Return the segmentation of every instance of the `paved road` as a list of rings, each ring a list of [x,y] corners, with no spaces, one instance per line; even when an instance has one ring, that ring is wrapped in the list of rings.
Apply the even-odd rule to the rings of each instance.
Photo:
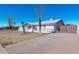
[[[9,53],[17,53],[15,54],[19,53],[22,54],[27,53],[31,54],[42,53],[40,54],[45,53],[79,53],[79,35],[75,34],[65,33],[53,33],[51,34],[43,35],[43,36],[33,39],[26,40],[18,43],[6,46],[5,48],[8,52]]]

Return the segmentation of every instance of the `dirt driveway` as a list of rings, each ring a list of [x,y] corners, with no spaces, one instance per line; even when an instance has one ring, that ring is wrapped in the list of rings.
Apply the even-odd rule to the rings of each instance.
[[[9,53],[16,53],[20,54],[18,53],[23,54],[21,53],[25,54],[23,53],[29,53],[29,54],[33,53],[31,54],[35,53],[33,54],[40,53],[79,53],[79,35],[78,34],[64,33],[53,33],[51,34],[43,35],[40,37],[33,39],[27,40],[14,44],[6,46],[5,48],[8,52]]]

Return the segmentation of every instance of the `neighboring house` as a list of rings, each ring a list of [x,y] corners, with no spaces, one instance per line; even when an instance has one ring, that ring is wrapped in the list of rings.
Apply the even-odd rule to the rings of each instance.
[[[41,24],[41,32],[44,33],[51,33],[59,31],[58,30],[58,26],[63,26],[64,25],[64,21],[63,23],[62,19],[58,19],[54,20],[55,19],[51,18],[47,21],[42,21]],[[37,23],[25,23],[25,28],[26,32],[39,32],[39,22],[35,22]],[[21,31],[23,31],[22,26],[20,26],[18,30]]]

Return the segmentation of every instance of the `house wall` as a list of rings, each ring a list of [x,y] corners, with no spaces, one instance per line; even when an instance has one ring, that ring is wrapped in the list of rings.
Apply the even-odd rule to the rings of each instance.
[[[50,33],[55,31],[56,30],[54,25],[48,25],[46,26],[42,26],[41,28],[41,32],[44,33]],[[36,27],[35,30],[32,26],[29,30],[26,26],[25,28],[25,31],[28,32],[39,32],[39,26],[34,26]],[[23,31],[22,27],[19,27],[18,31]]]
[[[77,34],[79,34],[79,25],[77,25]]]
[[[28,30],[28,32],[32,32],[32,28],[28,29],[26,26],[25,29],[26,33]],[[23,29],[21,25],[18,30],[19,31],[23,31]]]

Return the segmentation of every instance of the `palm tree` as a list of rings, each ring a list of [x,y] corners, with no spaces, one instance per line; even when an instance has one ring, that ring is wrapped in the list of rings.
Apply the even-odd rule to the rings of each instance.
[[[13,29],[12,28],[15,23],[15,22],[12,16],[8,16],[8,19],[9,29]]]

